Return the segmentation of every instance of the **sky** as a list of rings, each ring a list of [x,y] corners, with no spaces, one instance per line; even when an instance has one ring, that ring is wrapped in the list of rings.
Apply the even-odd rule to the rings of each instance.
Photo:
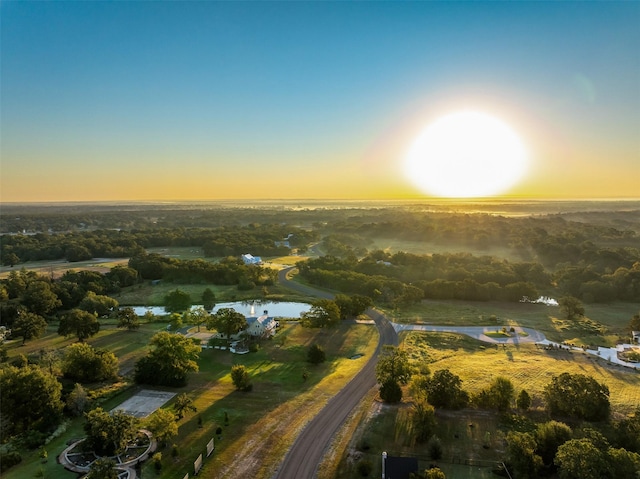
[[[322,2],[170,2],[1,1],[0,6],[0,202],[89,201],[155,201],[245,199],[415,199],[431,197],[408,178],[404,165],[408,151],[424,128],[453,111],[480,111],[508,125],[521,141],[528,158],[526,173],[499,196],[506,198],[639,198],[640,190],[640,2]]]

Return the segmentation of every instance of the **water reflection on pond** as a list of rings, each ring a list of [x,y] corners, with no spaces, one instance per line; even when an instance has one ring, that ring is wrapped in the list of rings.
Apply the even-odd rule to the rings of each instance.
[[[222,308],[232,308],[246,316],[254,315],[260,315],[266,310],[271,317],[299,318],[302,313],[310,310],[311,304],[296,302],[284,302],[262,301],[257,300],[255,301],[248,301],[226,302],[218,304],[213,308],[212,312],[216,312]],[[135,313],[140,316],[144,315],[147,311],[151,311],[155,315],[160,316],[170,314],[161,306],[150,307],[138,306],[133,306]],[[192,308],[198,307],[202,305],[195,305]]]

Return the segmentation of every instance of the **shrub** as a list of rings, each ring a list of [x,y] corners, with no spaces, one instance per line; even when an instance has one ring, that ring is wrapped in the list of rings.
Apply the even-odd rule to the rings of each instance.
[[[251,391],[252,387],[247,369],[244,365],[233,365],[231,371],[231,376],[233,383],[237,390],[244,391]]]
[[[310,346],[307,355],[307,361],[312,364],[318,364],[322,363],[326,360],[326,356],[325,352],[319,345],[315,344]]]
[[[383,401],[390,403],[396,403],[402,401],[402,390],[400,386],[397,382],[392,380],[388,380],[380,386],[380,396]]]
[[[18,452],[14,451],[4,453],[0,454],[0,472],[4,472],[15,465],[19,464],[22,460],[21,456]]]

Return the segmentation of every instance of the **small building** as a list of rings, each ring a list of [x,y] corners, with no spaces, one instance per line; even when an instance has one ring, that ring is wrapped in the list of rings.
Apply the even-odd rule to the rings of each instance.
[[[250,254],[244,254],[240,256],[242,260],[245,265],[260,264],[262,263],[261,257],[257,256],[254,256]]]
[[[632,331],[632,342],[635,343],[640,344],[640,331]]]
[[[382,478],[387,479],[410,479],[411,475],[419,472],[418,458],[414,457],[409,457],[389,456],[386,452],[382,452]]]

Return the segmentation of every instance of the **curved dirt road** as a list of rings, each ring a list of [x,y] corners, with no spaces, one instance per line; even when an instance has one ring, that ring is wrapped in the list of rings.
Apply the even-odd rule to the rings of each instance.
[[[378,346],[375,353],[368,361],[361,371],[336,395],[325,406],[304,428],[292,446],[279,467],[273,479],[311,479],[315,476],[319,465],[333,437],[352,411],[371,388],[376,385],[375,370],[377,356],[383,345],[388,344],[397,345],[398,339],[397,334],[394,329],[384,316],[371,308],[367,313],[375,322],[380,334]],[[288,268],[280,272],[279,277],[280,283],[291,289],[325,298],[333,298],[331,294],[289,281],[285,276],[293,268]]]

